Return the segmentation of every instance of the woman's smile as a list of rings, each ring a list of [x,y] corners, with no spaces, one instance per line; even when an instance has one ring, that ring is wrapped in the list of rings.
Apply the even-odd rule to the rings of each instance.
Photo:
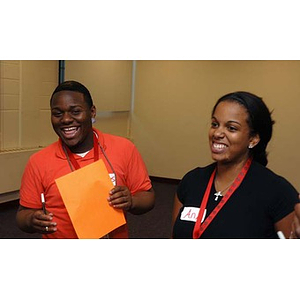
[[[214,153],[218,154],[223,153],[227,150],[228,146],[225,144],[224,143],[212,142],[211,152],[212,151]]]
[[[244,107],[237,103],[232,101],[222,101],[216,108],[212,117],[211,127],[209,131],[209,136],[212,158],[218,162],[235,162],[247,160],[249,153],[248,147],[251,142],[252,138],[250,135],[250,129],[247,121],[248,113]]]

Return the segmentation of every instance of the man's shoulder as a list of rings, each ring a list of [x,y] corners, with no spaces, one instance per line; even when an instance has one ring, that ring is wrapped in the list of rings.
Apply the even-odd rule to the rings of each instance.
[[[136,147],[135,146],[131,140],[125,137],[121,136],[114,135],[106,133],[103,133],[104,143],[107,147],[114,146],[116,146],[117,144],[118,148],[126,147],[124,148],[130,148],[128,149]]]
[[[104,140],[109,140],[121,142],[128,143],[132,143],[129,138],[121,136],[111,134],[107,133],[102,133],[104,138],[106,139]]]
[[[31,155],[30,160],[33,161],[42,161],[51,159],[53,157],[57,156],[57,154],[60,148],[59,147],[59,142],[57,141],[45,147]]]

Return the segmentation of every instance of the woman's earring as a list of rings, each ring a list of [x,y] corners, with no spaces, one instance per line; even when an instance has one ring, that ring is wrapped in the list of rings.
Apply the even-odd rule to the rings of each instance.
[[[96,119],[92,117],[91,120],[91,121],[93,125],[96,121]]]
[[[254,146],[250,144],[248,147],[250,149],[252,149]]]

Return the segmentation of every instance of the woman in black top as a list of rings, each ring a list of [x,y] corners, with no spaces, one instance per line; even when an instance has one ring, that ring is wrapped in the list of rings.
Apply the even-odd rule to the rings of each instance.
[[[290,238],[300,238],[300,204],[297,204],[295,207],[295,215],[293,225],[293,230],[292,230]]]
[[[212,158],[216,162],[203,168],[197,168],[189,172],[184,176],[179,185],[175,199],[173,215],[173,238],[277,238],[277,232],[281,231],[286,237],[290,236],[294,214],[294,207],[298,201],[298,193],[292,185],[282,177],[277,175],[266,167],[267,163],[266,147],[272,136],[273,121],[270,113],[262,99],[248,92],[235,92],[221,97],[214,106],[212,114],[211,125],[209,132],[209,142]]]

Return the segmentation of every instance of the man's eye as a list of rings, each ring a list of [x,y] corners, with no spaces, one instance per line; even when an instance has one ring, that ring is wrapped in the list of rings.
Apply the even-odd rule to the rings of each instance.
[[[58,117],[62,116],[62,112],[52,112],[52,114],[54,117]]]
[[[81,113],[81,111],[79,110],[73,110],[72,113],[73,115],[77,115]]]

